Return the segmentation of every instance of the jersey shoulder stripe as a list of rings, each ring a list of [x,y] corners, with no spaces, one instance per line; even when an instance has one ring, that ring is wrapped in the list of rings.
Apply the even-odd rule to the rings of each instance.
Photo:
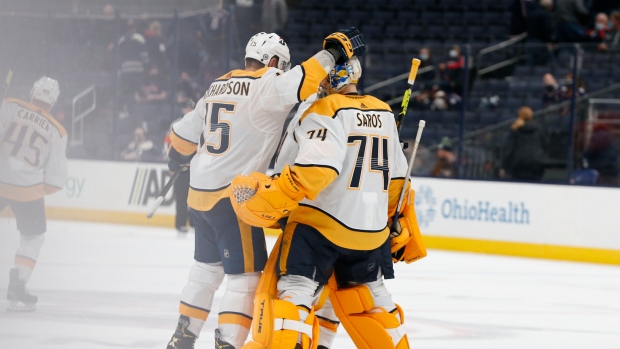
[[[216,79],[216,81],[223,81],[228,80],[234,78],[239,78],[258,79],[262,77],[269,71],[270,67],[265,67],[254,71],[250,71],[239,69],[230,71],[230,72]]]
[[[300,125],[306,116],[312,113],[323,116],[334,118],[339,111],[346,110],[352,110],[386,112],[391,112],[391,108],[385,103],[371,96],[346,95],[336,94],[332,94],[317,101],[304,112],[300,119],[299,123]]]
[[[62,139],[64,137],[68,134],[67,133],[64,127],[52,116],[47,112],[35,105],[18,99],[12,98],[6,98],[5,101],[7,103],[14,103],[20,106],[38,114],[44,117],[51,124],[57,129]]]

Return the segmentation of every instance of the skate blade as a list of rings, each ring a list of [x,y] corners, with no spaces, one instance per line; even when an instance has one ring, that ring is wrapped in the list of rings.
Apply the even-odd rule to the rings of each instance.
[[[32,312],[36,310],[36,304],[28,304],[17,301],[9,301],[9,303],[5,309],[9,312]]]

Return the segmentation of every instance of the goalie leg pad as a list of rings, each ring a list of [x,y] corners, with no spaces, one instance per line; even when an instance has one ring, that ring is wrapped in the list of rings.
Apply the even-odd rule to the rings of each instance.
[[[273,300],[274,325],[273,329],[274,331],[270,349],[295,349],[301,334],[301,345],[302,349],[316,349],[318,345],[318,341],[320,332],[320,327],[313,308],[311,308],[305,320],[301,320],[300,312],[298,306],[287,300]]]
[[[387,311],[382,307],[375,303],[375,299],[369,287],[365,285],[359,285],[354,287],[341,289],[332,292],[330,299],[337,315],[357,348],[371,349],[376,348],[394,348],[403,349],[409,347],[402,323],[395,315]]]

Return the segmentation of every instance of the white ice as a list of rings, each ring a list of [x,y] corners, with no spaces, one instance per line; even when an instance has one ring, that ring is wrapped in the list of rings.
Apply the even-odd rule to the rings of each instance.
[[[19,240],[14,219],[0,218],[0,326],[0,349],[64,349],[143,348],[164,349],[176,326],[178,301],[193,259],[193,235],[179,238],[173,229],[121,225],[55,221],[48,222],[47,238],[35,271],[28,285],[31,292],[39,296],[38,310],[33,313],[10,313],[3,310],[9,271]],[[397,279],[386,282],[394,298],[405,311],[407,328],[412,348],[484,349],[488,348],[605,349],[620,348],[620,267],[430,250],[428,257],[410,265],[400,264],[396,266]],[[212,332],[217,323],[216,316],[210,316],[197,342],[197,349],[214,347]],[[355,348],[341,327],[333,349]],[[217,314],[221,292],[217,292],[212,313]],[[274,238],[268,237],[269,244],[273,244]]]

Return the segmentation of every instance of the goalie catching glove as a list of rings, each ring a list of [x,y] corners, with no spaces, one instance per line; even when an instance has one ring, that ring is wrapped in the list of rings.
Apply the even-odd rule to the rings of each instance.
[[[392,259],[394,263],[404,261],[408,264],[413,262],[426,256],[427,252],[420,232],[414,207],[415,190],[409,189],[404,199],[399,216],[398,220],[394,226],[390,221],[390,230]]]
[[[286,181],[286,175],[290,176],[290,171],[283,172],[282,176],[274,178],[258,172],[254,172],[247,176],[243,175],[239,175],[234,178],[231,184],[232,194],[231,202],[233,207],[239,218],[250,225],[264,228],[273,226],[281,218],[286,216],[294,209],[298,206],[298,203],[303,197],[292,181]]]
[[[347,29],[340,29],[324,38],[323,49],[328,51],[333,54],[337,64],[342,64],[349,60],[354,55],[359,57],[364,55],[366,51],[365,42],[361,33],[354,27]]]

